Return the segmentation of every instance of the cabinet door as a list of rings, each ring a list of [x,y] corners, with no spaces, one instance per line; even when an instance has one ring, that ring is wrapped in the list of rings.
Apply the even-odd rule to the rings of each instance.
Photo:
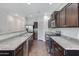
[[[30,51],[32,46],[33,39],[33,35],[29,37],[27,41],[27,48],[29,49],[27,49],[29,54]]]
[[[76,3],[72,3],[74,4],[70,4],[70,5],[66,7],[66,25],[70,27],[77,27],[78,25],[78,4]]]
[[[54,55],[57,56],[64,56],[64,49],[58,44],[54,41]]]
[[[56,19],[56,27],[60,27],[60,13],[58,12],[56,16],[57,16]]]
[[[16,50],[15,55],[18,56],[23,56],[23,45],[19,46]]]
[[[16,52],[16,56],[23,56],[23,51],[21,49],[17,54]]]
[[[23,45],[23,55],[26,56],[28,55],[27,46],[27,41],[25,41]]]
[[[65,8],[63,8],[60,12],[60,27],[64,27],[65,25]]]

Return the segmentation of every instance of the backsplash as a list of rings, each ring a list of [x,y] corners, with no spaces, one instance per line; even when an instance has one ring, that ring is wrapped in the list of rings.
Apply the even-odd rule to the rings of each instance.
[[[56,29],[51,29],[48,31],[61,31],[61,35],[64,35],[72,38],[79,39],[79,28],[54,28]]]

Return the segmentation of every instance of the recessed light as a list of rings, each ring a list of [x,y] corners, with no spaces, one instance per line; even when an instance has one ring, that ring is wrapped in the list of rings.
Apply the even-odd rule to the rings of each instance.
[[[29,5],[31,5],[31,3],[26,3]]]
[[[16,16],[18,16],[18,14],[13,15]]]
[[[49,5],[52,5],[52,3],[49,3]]]

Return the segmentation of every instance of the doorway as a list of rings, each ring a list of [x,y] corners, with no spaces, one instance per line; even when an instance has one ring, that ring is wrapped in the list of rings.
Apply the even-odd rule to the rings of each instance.
[[[34,40],[37,40],[38,38],[38,22],[34,22]]]

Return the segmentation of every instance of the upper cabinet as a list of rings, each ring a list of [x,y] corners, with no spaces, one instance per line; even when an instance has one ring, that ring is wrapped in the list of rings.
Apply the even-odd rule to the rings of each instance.
[[[63,8],[60,12],[60,27],[65,27],[66,23],[64,22],[66,21],[65,16],[65,8]]]
[[[78,3],[68,3],[67,5],[58,12],[56,13],[55,18],[56,22],[54,23],[56,23],[56,27],[78,27],[79,25],[79,23],[78,18],[79,20],[78,16],[79,12],[79,7],[78,9],[79,5]]]
[[[57,20],[57,15],[58,11],[55,11],[55,12],[51,14],[51,17],[49,21],[48,19],[48,28],[54,27],[57,26],[55,22],[56,20],[57,22],[56,18]],[[58,19],[59,19],[59,18],[58,17]]]
[[[58,11],[55,16],[56,17],[55,22],[56,27],[60,27],[60,12]]]
[[[67,27],[77,27],[78,25],[78,4],[76,3],[72,3],[74,4],[68,4],[66,8],[66,23]]]
[[[55,11],[55,12],[51,14],[52,21],[53,20],[57,19],[56,18],[56,15],[58,11]]]

